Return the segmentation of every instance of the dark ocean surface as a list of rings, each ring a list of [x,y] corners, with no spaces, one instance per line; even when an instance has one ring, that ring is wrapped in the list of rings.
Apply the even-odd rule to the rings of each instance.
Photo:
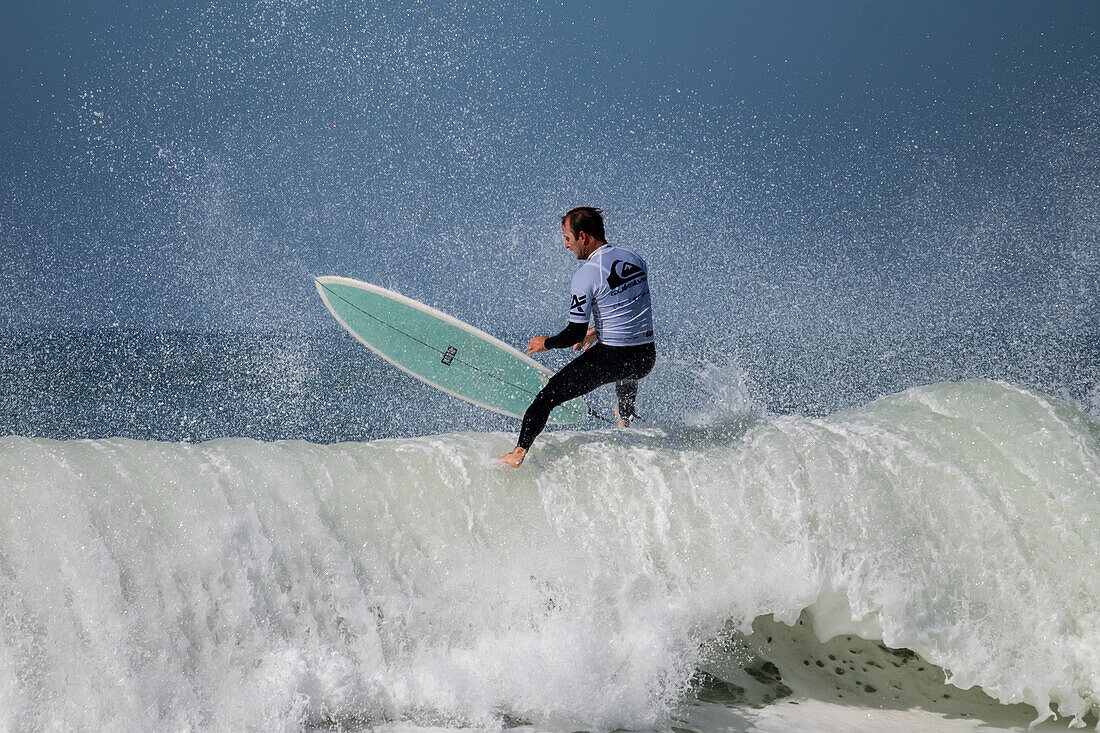
[[[0,334],[0,433],[60,439],[123,437],[141,440],[200,441],[220,437],[248,437],[266,441],[296,439],[327,443],[464,431],[517,431],[519,421],[485,411],[437,391],[396,370],[340,330],[325,325],[314,334],[284,332],[168,331],[150,332],[119,329],[77,329]],[[1100,407],[1100,333],[1008,335],[968,329],[957,333],[944,330],[895,334],[851,333],[830,339],[768,334],[744,334],[717,345],[698,344],[705,335],[671,336],[659,341],[659,363],[653,375],[643,382],[639,411],[654,424],[673,426],[698,419],[702,412],[735,416],[742,413],[824,415],[917,385],[980,378],[1005,381],[1073,401],[1095,414]],[[557,369],[573,355],[563,351],[539,358]],[[594,406],[611,402],[610,389],[598,391]],[[520,347],[527,336],[514,335],[509,341]],[[699,359],[699,352],[709,353],[713,361]]]

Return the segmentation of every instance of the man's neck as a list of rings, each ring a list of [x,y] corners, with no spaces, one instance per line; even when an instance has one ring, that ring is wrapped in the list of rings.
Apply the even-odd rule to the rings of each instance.
[[[594,241],[592,246],[587,252],[585,258],[586,260],[600,248],[606,245],[607,243],[603,241]]]

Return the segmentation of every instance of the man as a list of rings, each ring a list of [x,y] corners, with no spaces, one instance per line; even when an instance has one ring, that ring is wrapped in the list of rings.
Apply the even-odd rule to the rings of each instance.
[[[633,251],[606,243],[601,209],[578,206],[563,216],[561,222],[565,244],[583,264],[572,278],[569,324],[562,332],[552,337],[538,336],[530,338],[527,354],[572,346],[584,352],[551,378],[525,413],[516,448],[499,459],[507,465],[518,468],[537,435],[543,430],[552,408],[608,383],[615,382],[618,404],[616,411],[621,427],[626,427],[635,415],[634,408],[638,380],[650,373],[655,361],[655,350],[647,271],[644,261]],[[586,328],[591,317],[594,329]]]

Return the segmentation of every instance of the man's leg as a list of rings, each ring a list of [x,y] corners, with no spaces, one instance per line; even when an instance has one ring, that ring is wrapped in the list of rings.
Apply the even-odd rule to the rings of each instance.
[[[550,413],[556,406],[587,393],[599,386],[614,380],[615,375],[607,375],[607,360],[606,347],[596,344],[588,349],[553,376],[535,398],[531,405],[525,413],[517,445],[526,451],[544,428]]]
[[[655,360],[655,349],[651,343],[640,347],[610,347],[597,343],[552,377],[525,413],[517,446],[514,450],[500,459],[508,465],[519,466],[523,461],[527,451],[538,435],[542,431],[553,408],[569,400],[587,393],[604,384],[626,380],[634,380],[636,393],[636,381],[650,372]]]
[[[635,403],[638,386],[638,381],[634,379],[627,379],[616,382],[616,391],[618,402],[615,413],[619,420],[619,427],[628,427],[630,422],[635,416]]]
[[[618,403],[615,413],[619,420],[619,427],[629,427],[630,421],[636,417],[635,404],[638,388],[638,381],[652,370],[655,362],[656,352],[653,344],[648,344],[631,349],[631,355],[624,366],[628,374],[628,378],[619,380],[616,384],[616,392],[618,399]]]

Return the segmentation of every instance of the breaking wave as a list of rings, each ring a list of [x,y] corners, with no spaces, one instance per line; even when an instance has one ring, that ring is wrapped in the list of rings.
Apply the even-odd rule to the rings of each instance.
[[[994,699],[1081,719],[1100,703],[1100,422],[1073,405],[1004,383],[973,381],[920,386],[826,418],[754,417],[709,426],[544,435],[520,470],[501,469],[493,458],[511,447],[511,434],[471,433],[329,445],[227,438],[195,444],[124,440],[60,441],[9,436],[0,440],[0,726],[9,729],[289,729],[405,722],[422,725],[614,729],[663,726],[683,698],[737,682],[728,676],[730,635],[804,621],[820,639],[863,637],[862,659],[905,659],[911,653],[942,669],[955,687],[978,686]],[[885,694],[883,671],[859,681],[866,694]]]

